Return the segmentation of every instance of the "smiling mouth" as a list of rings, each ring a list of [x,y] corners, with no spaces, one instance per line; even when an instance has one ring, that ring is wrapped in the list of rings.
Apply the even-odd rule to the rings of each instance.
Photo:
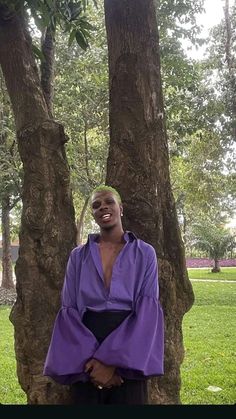
[[[102,215],[101,219],[103,220],[101,221],[109,221],[111,218],[111,214],[106,214]]]

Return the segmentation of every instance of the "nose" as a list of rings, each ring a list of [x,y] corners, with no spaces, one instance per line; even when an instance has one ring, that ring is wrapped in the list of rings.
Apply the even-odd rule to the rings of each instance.
[[[99,210],[102,211],[105,209],[108,209],[108,204],[106,202],[102,202],[100,206]]]

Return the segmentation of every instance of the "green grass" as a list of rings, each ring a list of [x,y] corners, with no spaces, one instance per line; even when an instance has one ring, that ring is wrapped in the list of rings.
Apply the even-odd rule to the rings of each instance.
[[[181,369],[182,386],[181,391],[181,399],[183,404],[234,404],[236,400],[236,332],[235,328],[236,320],[236,284],[232,283],[206,282],[194,282],[195,303],[189,312],[184,316],[183,325],[185,356]],[[13,327],[9,320],[10,307],[0,307],[0,404],[26,404],[26,398],[18,383],[16,375],[16,366],[13,345]],[[220,387],[221,391],[214,393],[207,390],[208,385]]]
[[[5,404],[26,404],[26,397],[24,392],[22,391],[17,379],[16,370],[15,352],[14,351],[13,327],[9,320],[10,308],[7,306],[0,306],[0,322],[1,326],[0,331],[0,403]]]
[[[195,302],[192,308],[184,317],[183,325],[185,356],[181,369],[182,384],[181,393],[182,404],[234,404],[236,400],[236,331],[235,327],[236,321],[236,284],[224,283],[199,283],[195,282],[193,285],[195,296]],[[212,392],[206,389],[210,386],[220,387],[222,390],[218,392]]]
[[[193,268],[188,268],[188,274],[190,279],[210,279],[217,280],[215,279],[226,280],[236,280],[236,267],[223,267],[219,273],[213,273],[211,272],[211,268],[201,268],[197,269]]]

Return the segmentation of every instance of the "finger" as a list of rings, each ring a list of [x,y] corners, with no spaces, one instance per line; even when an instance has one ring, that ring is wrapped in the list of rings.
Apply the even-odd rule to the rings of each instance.
[[[85,364],[85,369],[84,369],[86,373],[92,366],[92,365],[90,361]]]
[[[94,360],[93,359],[89,361],[85,364],[85,372],[89,372],[88,371],[93,369],[94,367]]]
[[[89,373],[90,375],[91,371],[92,373],[93,367],[87,366],[89,367],[85,367],[85,371],[84,369],[85,373]]]

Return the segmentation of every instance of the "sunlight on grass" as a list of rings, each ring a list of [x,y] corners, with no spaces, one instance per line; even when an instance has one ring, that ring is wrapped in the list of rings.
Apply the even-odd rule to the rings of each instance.
[[[236,336],[235,326],[236,320],[236,300],[235,296],[236,288],[236,284],[224,283],[194,283],[193,286],[196,297],[195,303],[191,310],[185,315],[183,323],[185,354],[185,358],[181,368],[182,381],[181,398],[183,404],[234,404],[236,400],[236,346],[235,348]],[[207,388],[210,386],[219,387],[221,390],[217,392],[210,392]]]
[[[0,306],[0,320],[1,324],[0,337],[0,403],[5,404],[26,404],[26,397],[19,384],[16,373],[16,365],[14,348],[13,327],[9,320],[10,308],[5,306]]]
[[[228,280],[235,280],[236,282],[236,267],[232,267],[228,268],[229,267],[223,267],[219,273],[213,273],[211,272],[211,268],[202,268],[198,269],[192,268],[188,268],[188,274],[190,279],[199,279]]]
[[[236,320],[236,283],[214,283],[194,282],[193,286],[195,295],[195,302],[191,310],[184,316],[183,325],[185,356],[181,369],[182,386],[181,391],[181,399],[183,404],[234,404],[236,400],[236,332],[235,328]],[[15,355],[13,347],[13,327],[9,320],[10,308],[0,306],[0,320],[1,324],[0,341],[0,404],[26,404],[26,395],[21,389],[16,376],[16,368]],[[220,387],[220,391],[212,392],[206,389],[210,386]]]

